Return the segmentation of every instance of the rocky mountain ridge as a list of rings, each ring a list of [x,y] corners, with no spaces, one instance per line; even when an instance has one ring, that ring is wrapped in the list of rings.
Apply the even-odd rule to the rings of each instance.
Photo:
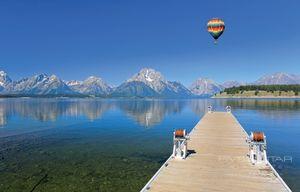
[[[211,79],[207,78],[200,78],[193,82],[189,88],[187,88],[179,82],[169,81],[159,72],[150,68],[144,68],[115,88],[112,87],[101,78],[95,76],[91,76],[82,81],[74,80],[68,81],[64,81],[55,75],[48,76],[47,74],[41,74],[21,79],[17,81],[13,81],[4,71],[0,71],[0,95],[36,95],[40,96],[51,95],[57,95],[70,96],[68,95],[87,96],[114,97],[146,98],[144,97],[157,98],[179,98],[202,97],[209,97],[227,88],[243,85],[247,84],[236,81],[227,81],[221,84],[217,83]],[[274,73],[276,74],[267,75],[262,77],[250,84],[264,85],[277,84],[300,84],[300,76],[284,73]]]

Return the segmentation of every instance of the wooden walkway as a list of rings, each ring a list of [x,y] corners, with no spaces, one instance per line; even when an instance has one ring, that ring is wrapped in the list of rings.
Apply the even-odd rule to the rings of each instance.
[[[170,157],[167,161],[146,185],[141,192],[147,191],[152,192],[179,192],[188,191],[190,192],[215,191],[219,192],[224,191],[239,192],[268,191],[272,192],[287,191],[291,191],[270,164],[268,166],[264,165],[257,166],[251,164],[248,155],[248,143],[246,142],[247,134],[237,120],[231,113],[221,112],[214,112],[212,113],[207,113],[195,127],[190,134],[190,139],[188,142],[188,149],[195,151],[184,160],[174,159]]]

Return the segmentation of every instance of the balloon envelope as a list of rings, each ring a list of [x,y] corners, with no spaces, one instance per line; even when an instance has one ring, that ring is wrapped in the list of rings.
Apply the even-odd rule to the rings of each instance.
[[[223,20],[216,18],[212,18],[214,19],[209,20],[207,24],[207,28],[208,32],[212,35],[212,37],[216,40],[221,36],[225,29],[225,24]]]

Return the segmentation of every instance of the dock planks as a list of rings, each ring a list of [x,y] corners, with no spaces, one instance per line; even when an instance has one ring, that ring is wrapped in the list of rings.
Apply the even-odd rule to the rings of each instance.
[[[270,164],[268,166],[264,165],[252,165],[248,157],[248,143],[246,142],[247,134],[237,120],[231,113],[221,112],[206,113],[195,127],[190,134],[190,139],[188,142],[188,149],[196,152],[190,154],[185,160],[181,160],[170,158],[167,161],[141,191],[166,192],[188,191],[190,192],[215,191],[219,192],[224,191],[239,192],[268,191],[272,192],[287,191],[291,191]]]

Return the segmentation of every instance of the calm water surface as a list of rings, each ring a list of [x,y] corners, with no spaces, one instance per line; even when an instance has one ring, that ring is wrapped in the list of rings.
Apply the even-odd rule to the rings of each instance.
[[[112,100],[90,99],[17,99],[0,99],[0,191],[36,191],[50,191],[139,191],[172,152],[172,131],[176,128],[185,128],[190,131],[205,112],[208,105],[212,105],[218,110],[223,110],[226,105],[231,105],[234,114],[247,131],[261,130],[265,132],[267,136],[269,160],[279,172],[291,188],[295,191],[300,191],[300,100],[292,99],[249,99],[245,100],[231,99],[169,100]]]

